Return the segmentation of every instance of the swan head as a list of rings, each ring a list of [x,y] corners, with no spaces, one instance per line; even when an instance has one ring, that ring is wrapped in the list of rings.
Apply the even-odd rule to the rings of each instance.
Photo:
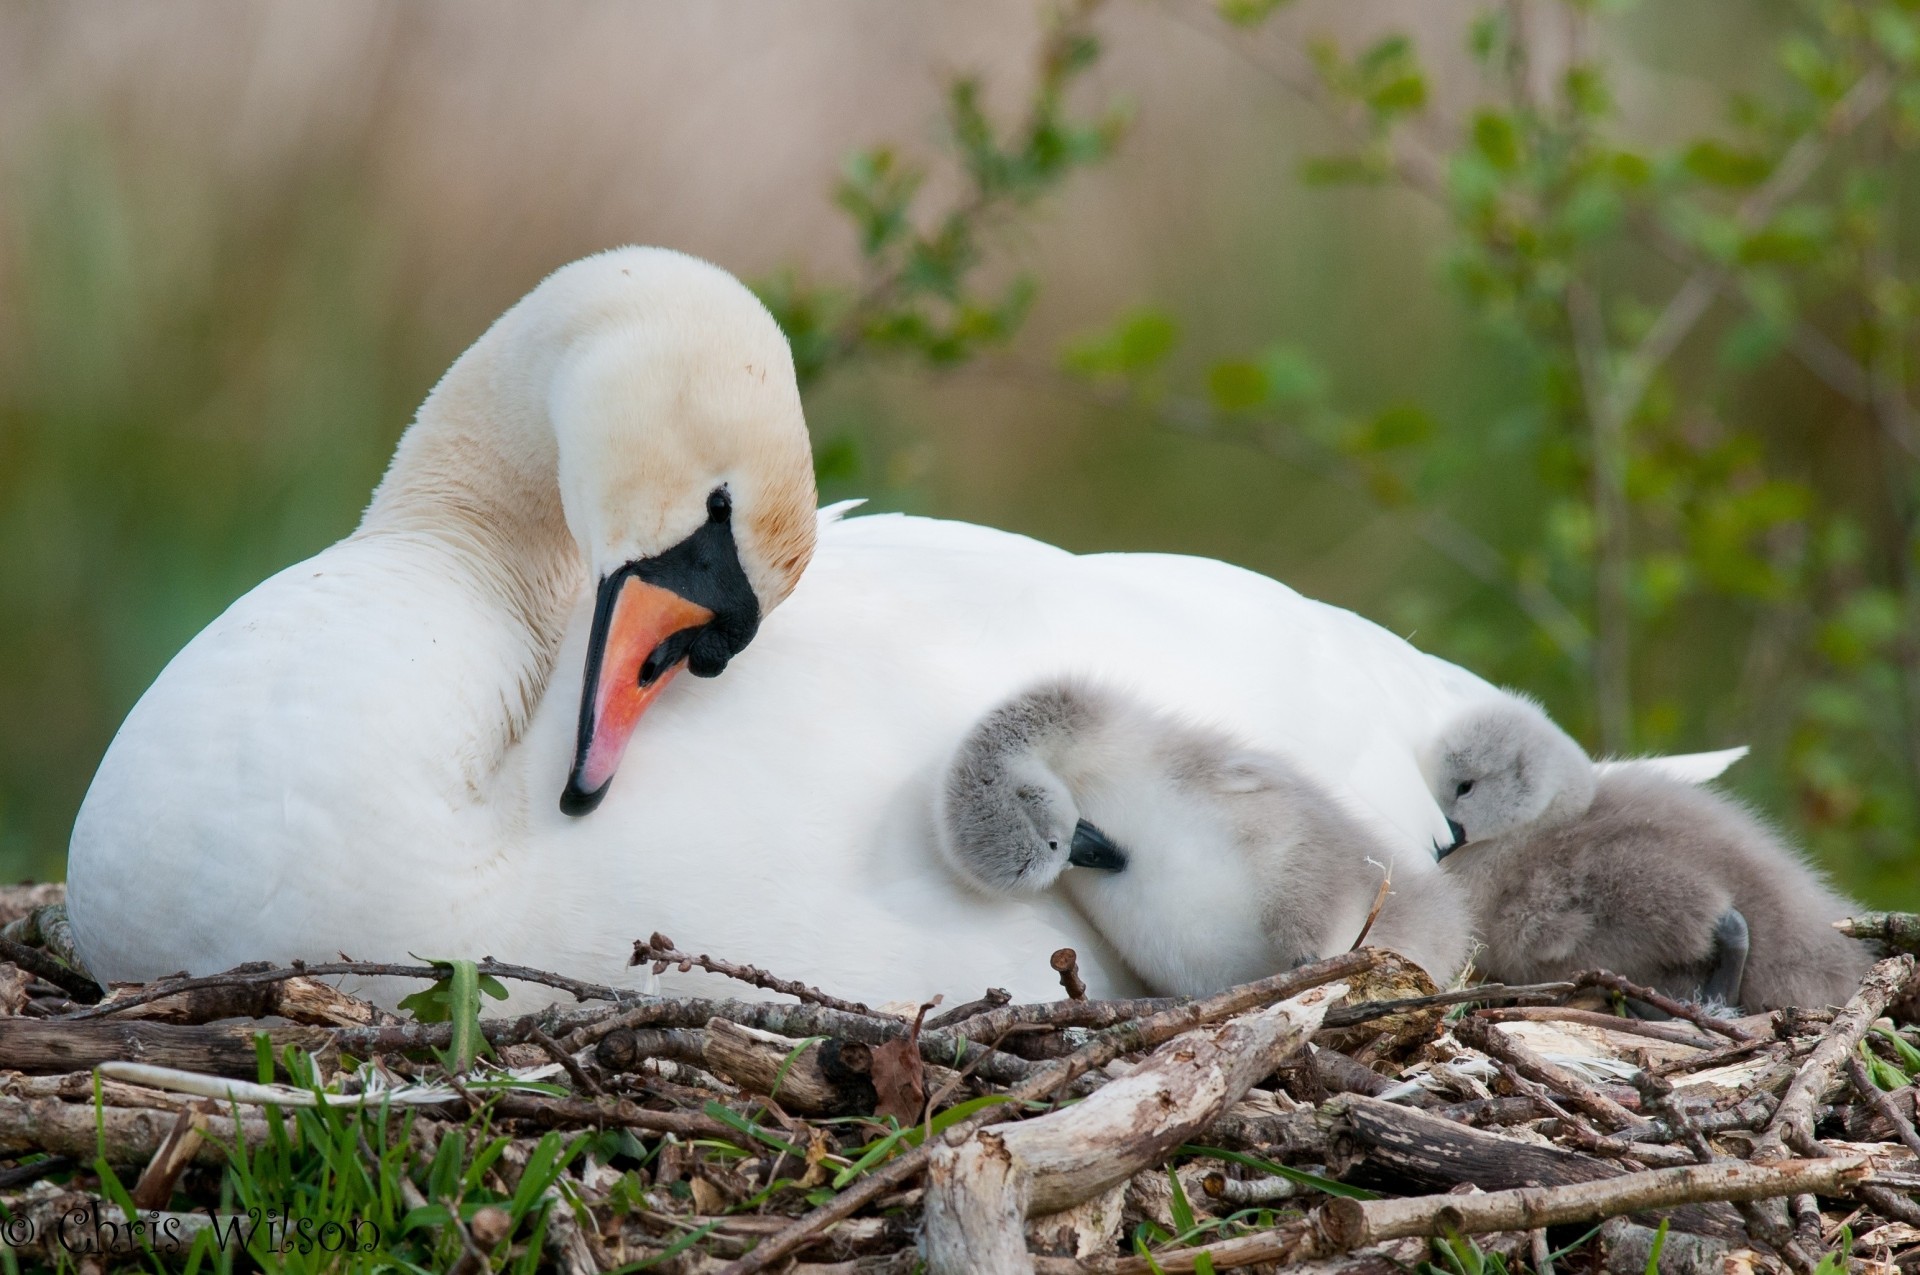
[[[1585,812],[1594,796],[1594,767],[1588,755],[1534,701],[1511,694],[1461,713],[1440,733],[1431,767],[1433,795],[1455,831],[1455,844],[1439,851],[1441,859],[1468,843],[1496,838],[1524,829],[1560,824]]]
[[[951,865],[968,881],[988,893],[1036,894],[1050,888],[1070,866],[1116,872],[1126,869],[1129,855],[1082,815],[1073,793],[1051,759],[1086,747],[1103,705],[1087,689],[1064,682],[1036,688],[991,710],[969,732],[946,771],[939,802],[939,845]]]
[[[660,249],[623,249],[568,266],[528,299],[561,285],[559,302],[581,318],[556,355],[546,390],[546,414],[552,423],[561,500],[567,523],[584,554],[595,596],[574,763],[560,805],[568,814],[586,814],[604,797],[640,715],[679,670],[715,677],[751,642],[763,617],[792,592],[814,549],[816,498],[810,449],[788,341],[755,295],[727,272],[696,259]]]

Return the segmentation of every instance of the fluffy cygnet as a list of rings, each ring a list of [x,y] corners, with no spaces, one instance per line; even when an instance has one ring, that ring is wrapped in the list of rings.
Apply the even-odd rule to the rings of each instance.
[[[1250,749],[1228,735],[1161,713],[1116,690],[1073,679],[1043,683],[989,711],[968,734],[945,772],[938,797],[941,850],[963,878],[987,893],[1037,893],[1060,883],[1145,982],[1166,994],[1202,994],[1346,950],[1360,934],[1385,872],[1392,871],[1393,890],[1367,939],[1408,955],[1443,985],[1464,961],[1472,921],[1465,901],[1422,846],[1397,852],[1301,768],[1276,754]]]
[[[1464,712],[1441,732],[1430,767],[1436,799],[1459,832],[1460,844],[1442,855],[1444,868],[1470,893],[1484,952],[1475,959],[1488,976],[1512,982],[1544,981],[1599,966],[1681,998],[1717,1001],[1753,1010],[1844,1003],[1873,959],[1866,946],[1839,934],[1830,923],[1856,911],[1764,823],[1727,796],[1631,763],[1598,772],[1586,753],[1535,704],[1515,694]]]

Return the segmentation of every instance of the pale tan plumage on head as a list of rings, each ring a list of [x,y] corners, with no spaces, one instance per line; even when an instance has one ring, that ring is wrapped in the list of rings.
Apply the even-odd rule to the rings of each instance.
[[[1840,1003],[1849,997],[1873,959],[1864,945],[1836,933],[1830,923],[1855,911],[1766,824],[1733,799],[1640,763],[1596,770],[1585,752],[1530,700],[1512,695],[1463,711],[1442,731],[1432,760],[1435,798],[1466,838],[1441,865],[1468,890],[1484,949],[1475,962],[1490,977],[1511,982],[1546,982],[1599,966],[1681,998],[1717,1000],[1751,1010]]]

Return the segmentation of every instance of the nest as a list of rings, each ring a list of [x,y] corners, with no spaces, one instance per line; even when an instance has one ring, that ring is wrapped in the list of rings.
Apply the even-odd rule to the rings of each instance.
[[[0,1240],[30,1266],[176,1265],[242,1247],[260,1264],[407,1265],[441,1270],[696,1271],[1164,1272],[1239,1268],[1495,1275],[1568,1263],[1620,1271],[1920,1269],[1920,1141],[1915,1128],[1915,957],[1897,953],[1878,963],[1846,1006],[1725,1019],[1598,970],[1560,984],[1439,988],[1392,952],[1366,948],[1201,999],[1086,1000],[1070,952],[1052,954],[1064,998],[1025,1006],[993,991],[967,1005],[872,1009],[747,966],[681,951],[661,934],[636,943],[634,963],[707,969],[790,999],[732,1000],[647,995],[493,961],[260,967],[99,991],[67,961],[57,896],[0,896],[0,1095]],[[574,999],[522,1018],[481,1018],[479,1008],[510,981],[540,984]],[[419,979],[405,1018],[339,990],[340,977]],[[1861,923],[1896,946],[1911,917]],[[1627,1003],[1668,1015],[1658,1022],[1621,1016]]]

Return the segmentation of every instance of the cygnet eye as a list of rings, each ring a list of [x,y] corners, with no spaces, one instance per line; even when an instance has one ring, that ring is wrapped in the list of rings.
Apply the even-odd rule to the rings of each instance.
[[[1466,795],[1471,792],[1474,786],[1474,781],[1470,780],[1464,780],[1457,785],[1456,792],[1457,797]]]
[[[1048,843],[1050,850],[1057,851],[1060,847],[1060,843],[1058,838],[1049,838]]]
[[[710,520],[714,522],[724,522],[729,520],[732,510],[732,501],[727,489],[724,485],[713,490],[707,498],[707,509]]]

